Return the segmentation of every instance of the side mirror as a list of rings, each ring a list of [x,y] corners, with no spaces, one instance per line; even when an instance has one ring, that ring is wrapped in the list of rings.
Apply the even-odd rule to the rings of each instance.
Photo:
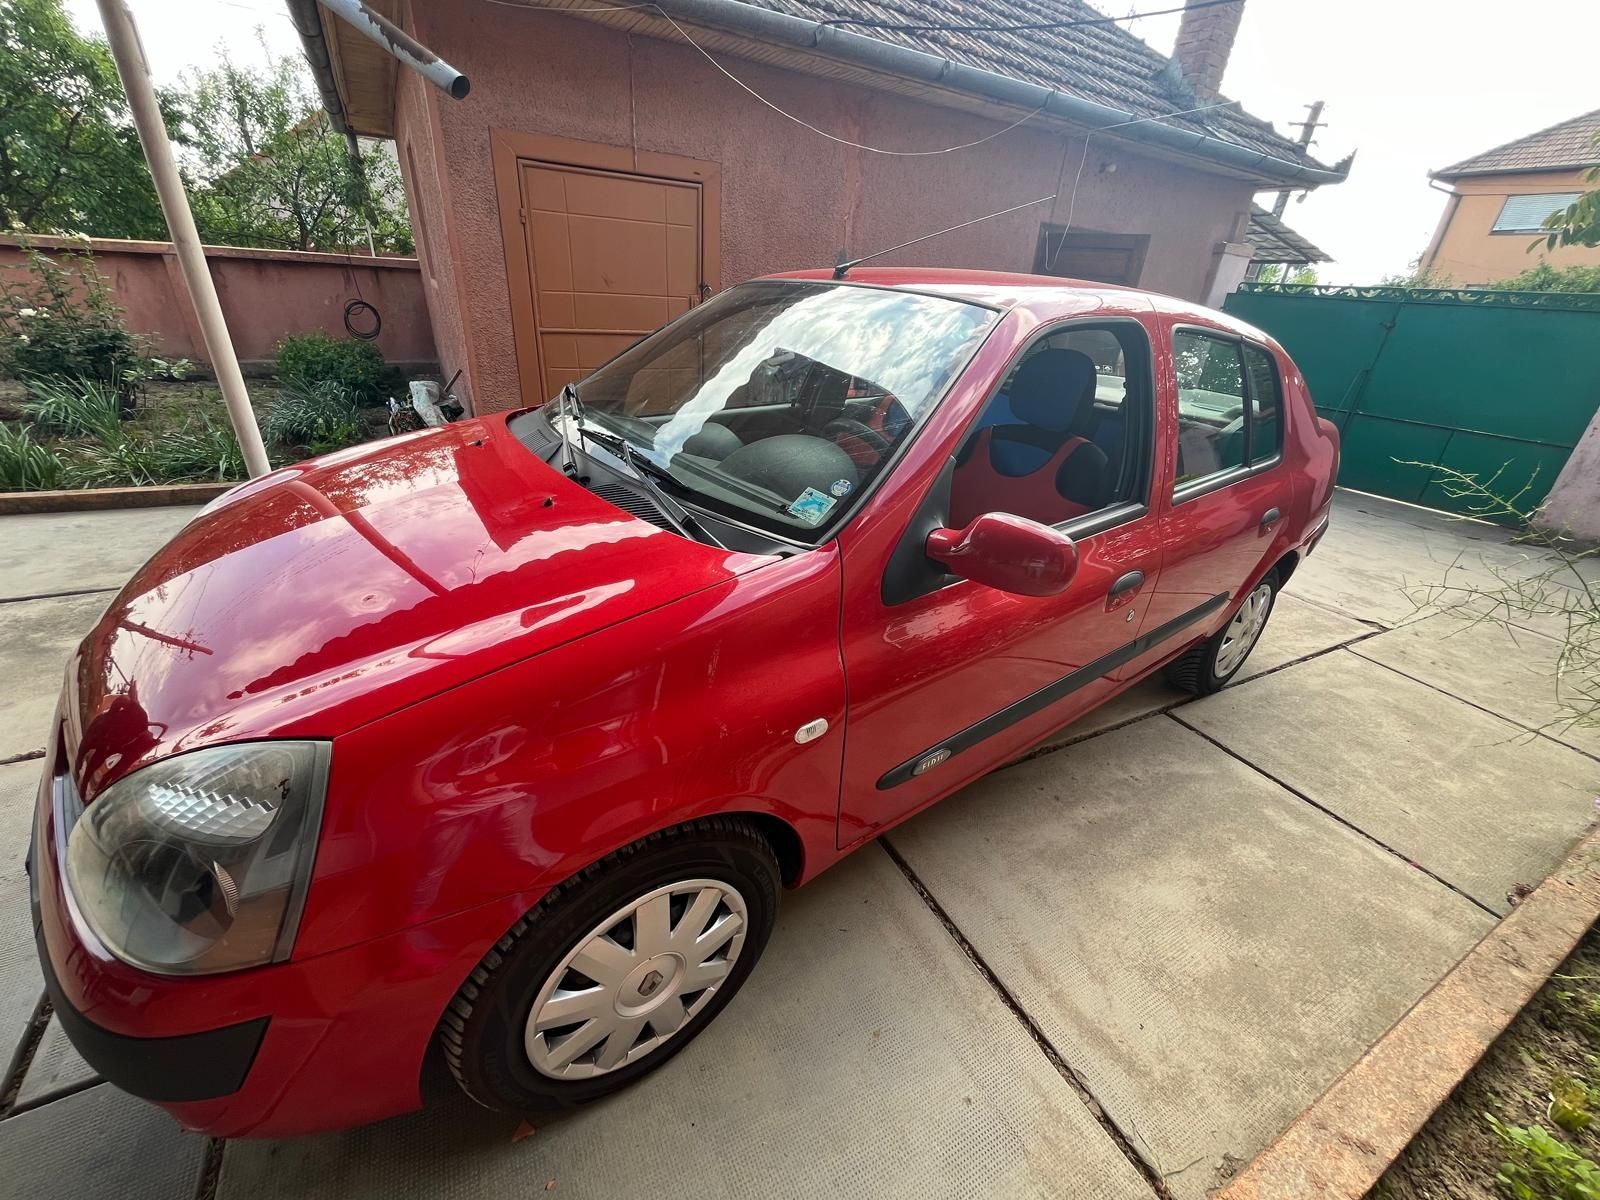
[[[1009,593],[1031,596],[1049,596],[1063,592],[1073,579],[1078,565],[1078,553],[1073,539],[1052,527],[1008,513],[996,512],[977,515],[963,530],[936,529],[927,536],[926,555],[957,576]]]

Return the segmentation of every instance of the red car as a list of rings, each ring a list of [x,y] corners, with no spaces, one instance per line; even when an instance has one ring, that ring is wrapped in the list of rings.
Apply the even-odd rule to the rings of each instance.
[[[593,1100],[659,1066],[712,1021],[753,971],[777,916],[779,894],[1158,669],[1194,693],[1222,688],[1251,650],[1284,583],[1327,526],[1338,443],[1285,352],[1254,328],[1193,305],[1141,292],[1006,274],[878,268],[765,278],[722,292],[535,409],[480,417],[288,467],[239,487],[206,509],[126,585],[70,662],[40,789],[30,868],[39,948],[53,1008],[82,1055],[109,1080],[212,1135],[286,1135],[350,1125],[413,1109],[434,1047],[470,1096],[495,1109],[535,1110]]]

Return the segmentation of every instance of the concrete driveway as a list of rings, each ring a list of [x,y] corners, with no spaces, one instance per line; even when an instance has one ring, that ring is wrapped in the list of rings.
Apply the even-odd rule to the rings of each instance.
[[[1539,730],[1555,715],[1547,676],[1558,643],[1532,628],[1516,638],[1441,615],[1414,622],[1401,585],[1434,581],[1457,556],[1468,570],[1522,569],[1526,555],[1496,530],[1357,495],[1341,495],[1327,541],[1296,574],[1240,683],[1195,703],[1151,681],[1058,735],[1048,751],[989,776],[789,897],[766,959],[729,1011],[669,1066],[627,1093],[513,1139],[515,1123],[451,1096],[412,1116],[346,1133],[283,1143],[214,1143],[180,1133],[163,1114],[96,1082],[40,1009],[22,866],[39,749],[66,653],[124,577],[190,515],[174,510],[0,519],[0,763],[0,805],[0,1035],[18,1049],[0,1101],[0,1196],[174,1198],[636,1195],[1199,1197],[1256,1153],[1507,911],[1509,891],[1543,878],[1592,820],[1600,738]]]

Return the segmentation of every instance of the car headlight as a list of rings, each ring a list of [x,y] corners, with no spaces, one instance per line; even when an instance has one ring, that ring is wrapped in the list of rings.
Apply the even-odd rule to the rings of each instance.
[[[274,741],[232,745],[186,753],[145,766],[110,786],[88,805],[68,836],[66,877],[82,918],[108,950],[131,965],[162,974],[215,973],[287,958],[299,923],[319,830],[331,746],[326,742]]]

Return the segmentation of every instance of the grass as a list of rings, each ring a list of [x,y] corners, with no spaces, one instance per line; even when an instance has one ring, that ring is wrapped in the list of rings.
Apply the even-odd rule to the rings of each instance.
[[[1600,933],[1591,931],[1561,970],[1546,985],[1438,1111],[1374,1189],[1373,1200],[1600,1200],[1600,985]]]
[[[248,476],[224,404],[215,389],[199,383],[150,383],[135,415],[125,420],[119,411],[116,389],[81,380],[33,379],[22,385],[0,383],[0,490],[35,490],[241,480]],[[329,452],[371,437],[375,430],[344,388],[335,383],[284,386],[252,380],[250,389],[273,463],[286,462]]]

